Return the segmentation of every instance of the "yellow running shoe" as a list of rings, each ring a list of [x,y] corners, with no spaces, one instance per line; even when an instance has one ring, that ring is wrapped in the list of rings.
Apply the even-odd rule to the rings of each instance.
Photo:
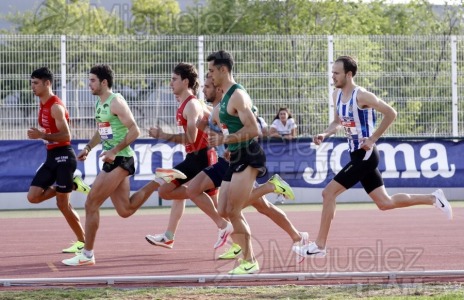
[[[234,275],[248,274],[252,274],[258,272],[259,270],[259,265],[257,261],[253,263],[247,261],[242,259],[239,259],[239,266],[230,271],[229,270],[229,274]]]
[[[218,256],[218,259],[234,259],[239,255],[241,254],[241,247],[237,244],[233,243],[229,249],[227,250],[222,254]]]
[[[81,177],[76,175],[76,176],[73,177],[73,182],[76,186],[76,191],[78,191],[83,193],[87,195],[88,195],[91,189],[91,187],[85,183]]]
[[[274,193],[281,194],[287,199],[292,200],[296,199],[295,198],[294,193],[292,189],[289,184],[282,179],[278,174],[274,174],[268,181],[268,182],[272,183],[275,187]]]
[[[84,247],[84,242],[78,241],[76,242],[72,242],[70,247],[62,250],[62,253],[77,253],[81,251]]]

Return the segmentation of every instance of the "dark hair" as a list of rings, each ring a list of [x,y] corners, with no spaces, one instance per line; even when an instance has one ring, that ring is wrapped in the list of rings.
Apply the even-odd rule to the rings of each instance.
[[[208,71],[208,74],[207,72],[204,80],[205,82],[209,79],[212,79],[212,77],[210,73]],[[212,86],[215,88],[216,88],[216,85],[211,81]]]
[[[49,80],[51,84],[52,82],[53,84],[53,78],[54,76],[51,70],[47,67],[42,67],[33,71],[31,75],[31,79],[34,78],[36,78],[42,80]]]
[[[173,72],[175,74],[180,76],[182,80],[187,79],[188,79],[188,88],[192,89],[195,95],[196,93],[197,95],[199,87],[198,74],[198,73],[194,65],[187,63],[180,63],[174,67]]]
[[[353,57],[349,56],[339,56],[335,62],[342,62],[343,64],[344,69],[345,73],[352,72],[352,76],[354,77],[356,75],[357,71],[357,63],[355,59]]]
[[[229,72],[232,72],[234,63],[234,60],[231,54],[223,50],[219,50],[221,51],[214,52],[210,54],[207,58],[207,62],[209,62],[213,61],[213,65],[219,68],[222,66],[226,66]]]
[[[274,120],[279,119],[279,115],[281,111],[286,111],[288,115],[288,119],[292,118],[292,116],[288,108],[286,107],[280,107],[278,111],[275,118],[274,119]]]
[[[113,84],[114,73],[112,69],[109,65],[105,64],[98,64],[100,65],[96,65],[91,68],[89,73],[96,75],[98,79],[99,79],[101,83],[103,80],[107,80],[107,82],[108,88],[112,88]]]

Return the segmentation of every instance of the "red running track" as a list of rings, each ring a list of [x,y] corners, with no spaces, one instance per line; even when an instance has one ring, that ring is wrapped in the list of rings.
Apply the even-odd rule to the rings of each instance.
[[[117,276],[163,276],[172,275],[225,274],[234,267],[235,261],[219,261],[215,259],[228,245],[216,250],[212,249],[218,235],[214,223],[196,209],[184,215],[176,237],[174,248],[170,249],[153,246],[145,241],[145,234],[161,233],[165,230],[170,210],[144,209],[126,220],[114,215],[102,216],[95,246],[96,266],[71,267],[62,265],[61,260],[71,256],[60,252],[74,238],[63,217],[56,214],[50,217],[37,217],[37,212],[31,211],[12,217],[9,212],[0,212],[0,279],[50,278]],[[401,209],[385,212],[373,208],[347,209],[338,210],[332,225],[326,258],[308,259],[298,265],[291,250],[292,242],[286,233],[266,217],[250,209],[245,214],[252,231],[254,250],[260,263],[261,273],[340,272],[360,272],[458,270],[464,270],[464,225],[464,207],[454,208],[454,221],[449,222],[440,211],[434,208],[422,207]],[[311,239],[317,234],[320,216],[320,206],[297,206],[281,205],[299,231],[309,231]]]

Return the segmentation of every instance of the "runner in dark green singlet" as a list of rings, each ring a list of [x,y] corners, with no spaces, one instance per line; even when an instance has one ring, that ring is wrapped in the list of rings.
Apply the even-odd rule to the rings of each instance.
[[[221,50],[208,56],[208,69],[215,85],[223,90],[225,94],[221,102],[219,116],[224,137],[224,141],[231,153],[230,160],[230,165],[223,180],[219,197],[219,210],[229,218],[234,228],[233,237],[235,242],[241,247],[243,256],[238,266],[229,272],[229,274],[251,274],[259,271],[259,266],[252,249],[250,229],[242,213],[242,209],[249,198],[256,178],[265,174],[266,170],[265,164],[266,160],[264,152],[261,147],[255,140],[259,133],[257,121],[252,111],[252,102],[246,91],[236,83],[232,75],[233,59],[230,53]],[[211,146],[215,146],[214,136],[209,141]]]

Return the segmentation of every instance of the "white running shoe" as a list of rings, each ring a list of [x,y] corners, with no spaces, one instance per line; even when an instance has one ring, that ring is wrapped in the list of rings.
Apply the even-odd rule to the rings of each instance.
[[[73,257],[69,259],[62,260],[62,262],[64,265],[71,266],[77,266],[94,265],[95,263],[95,255],[93,255],[90,259],[81,252],[79,252]]]
[[[301,240],[293,244],[293,248],[298,247],[302,247],[308,244],[309,242],[309,234],[306,232],[300,232],[301,238]],[[305,257],[298,254],[296,256],[296,260],[298,264],[304,261]]]
[[[184,173],[176,169],[169,169],[157,168],[155,173],[155,177],[157,178],[161,178],[162,179],[168,183],[176,179],[186,179],[187,177]]]
[[[171,240],[167,238],[165,234],[156,234],[154,235],[146,235],[145,239],[151,244],[156,246],[160,246],[166,248],[171,249],[173,248],[174,240]]]
[[[452,208],[450,204],[446,198],[442,190],[441,189],[437,189],[436,191],[432,193],[435,196],[436,200],[434,204],[434,206],[443,211],[446,216],[447,216],[448,220],[452,220],[453,218],[453,213]]]
[[[326,255],[326,249],[319,249],[319,248],[314,241],[310,243],[305,245],[301,247],[299,246],[294,246],[293,245],[292,250],[299,255],[305,257],[325,257]]]
[[[233,231],[233,227],[231,223],[227,222],[227,224],[225,228],[223,229],[218,229],[218,238],[215,244],[214,245],[214,249],[216,249],[223,246],[226,243],[227,239],[229,236]]]

